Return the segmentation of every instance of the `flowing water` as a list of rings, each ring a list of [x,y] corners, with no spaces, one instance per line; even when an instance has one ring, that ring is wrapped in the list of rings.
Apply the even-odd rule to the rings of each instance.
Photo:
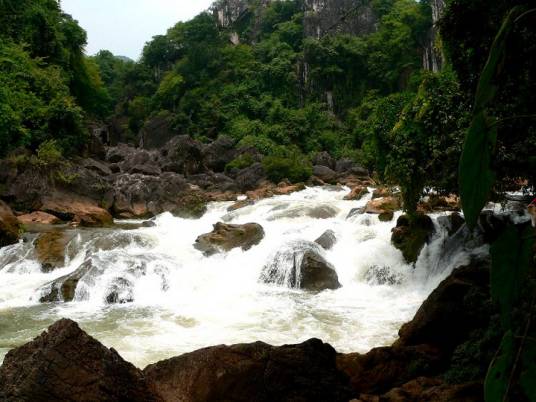
[[[340,352],[365,352],[371,348],[393,343],[400,325],[411,319],[422,302],[438,283],[457,265],[467,260],[468,254],[460,252],[446,262],[438,260],[444,235],[440,229],[434,241],[426,247],[415,267],[406,264],[400,252],[391,246],[390,237],[394,222],[381,223],[376,216],[357,214],[347,218],[351,210],[365,205],[369,198],[358,201],[344,201],[348,188],[309,188],[298,193],[266,199],[231,213],[227,212],[228,203],[213,203],[204,217],[198,220],[179,219],[167,213],[156,218],[154,227],[131,230],[77,229],[67,247],[66,268],[43,274],[35,258],[31,241],[0,249],[0,362],[9,350],[31,339],[62,316],[76,320],[84,330],[107,346],[115,348],[126,359],[141,367],[159,360],[212,345],[262,341],[272,344],[297,343],[315,336],[330,343]],[[294,248],[307,241],[313,241],[327,229],[334,230],[338,241],[324,256],[336,269],[342,288],[313,293],[287,287],[284,280],[278,285],[263,284],[261,280],[263,267],[272,262],[281,250]],[[232,223],[256,222],[263,226],[266,235],[261,243],[247,251],[236,249],[230,252],[206,257],[192,246],[197,236],[212,230],[212,224],[222,220]],[[76,270],[85,264],[93,268],[80,280],[73,303],[40,303],[39,299],[52,281]],[[386,272],[397,280],[381,285],[370,272],[371,268]],[[130,302],[122,304],[109,304],[111,291],[116,300]]]

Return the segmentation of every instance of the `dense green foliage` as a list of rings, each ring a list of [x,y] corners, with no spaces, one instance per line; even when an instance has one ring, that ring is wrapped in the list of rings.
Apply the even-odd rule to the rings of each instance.
[[[534,172],[524,170],[531,165],[533,156],[534,113],[520,114],[534,111],[534,104],[523,104],[531,99],[524,87],[534,85],[531,79],[535,47],[519,48],[530,60],[520,59],[511,53],[512,49],[520,45],[519,40],[535,39],[535,32],[526,29],[525,25],[533,24],[536,8],[529,9],[529,4],[519,5],[498,1],[498,9],[509,7],[493,41],[476,87],[472,121],[466,135],[460,166],[460,190],[465,217],[470,228],[476,226],[481,211],[488,200],[497,179],[506,181],[519,177],[529,179],[529,184],[534,184]],[[507,224],[491,247],[491,293],[493,300],[499,307],[503,338],[489,367],[484,386],[485,401],[489,402],[513,400],[536,400],[536,390],[533,380],[536,376],[536,343],[534,339],[536,332],[532,324],[534,311],[536,284],[536,260],[535,256],[536,230],[528,224],[522,225]],[[501,157],[518,151],[520,145],[529,148],[529,161],[524,153],[516,154],[515,171],[510,170],[512,162],[508,163]],[[455,67],[457,62],[478,61],[467,54],[460,54],[450,42]],[[455,34],[457,26],[448,13],[442,30],[447,34],[451,23]],[[471,75],[465,75],[468,91],[474,90]],[[460,5],[453,0],[450,11],[459,10]],[[521,132],[522,136],[512,132],[512,124]],[[522,63],[510,69],[509,63],[513,61]],[[502,139],[502,135],[513,137],[516,142],[511,142],[512,138]],[[460,65],[462,74],[466,67]]]
[[[1,111],[0,136],[0,154],[3,155],[18,146],[25,145],[35,149],[42,141],[53,138],[57,140],[59,145],[66,150],[80,150],[87,135],[84,125],[84,116],[103,116],[105,112],[104,104],[109,103],[106,90],[102,84],[97,65],[84,56],[83,52],[86,41],[86,34],[71,17],[61,11],[58,1],[52,0],[0,0],[0,107]]]

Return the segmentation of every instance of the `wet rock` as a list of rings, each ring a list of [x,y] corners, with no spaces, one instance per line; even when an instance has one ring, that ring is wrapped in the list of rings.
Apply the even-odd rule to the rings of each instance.
[[[315,240],[315,243],[319,244],[320,246],[326,250],[330,249],[334,246],[337,241],[337,239],[334,231],[332,230],[326,230],[320,237]]]
[[[264,230],[259,224],[253,223],[249,223],[242,225],[232,225],[219,222],[214,225],[214,230],[209,233],[201,235],[197,238],[194,247],[208,256],[215,254],[222,251],[228,251],[239,247],[243,250],[248,250],[252,247],[260,243],[264,236]]]
[[[82,226],[93,227],[98,227],[109,226],[113,224],[113,219],[109,212],[97,205],[96,201],[86,198],[64,193],[56,193],[43,199],[42,210],[56,216],[65,221],[73,221],[78,223]]]
[[[0,200],[0,247],[4,247],[13,244],[17,243],[19,239],[19,222],[13,213],[11,209],[7,204]]]
[[[327,219],[332,218],[338,215],[339,209],[331,205],[325,204],[319,205],[303,205],[289,206],[285,209],[280,212],[276,212],[269,217],[269,220],[287,219],[291,219],[303,217],[308,217],[316,219]]]
[[[344,200],[359,200],[363,197],[369,192],[366,186],[356,186],[351,190],[349,194],[344,197]]]
[[[385,187],[377,187],[379,188],[375,188],[372,193],[372,199],[382,198],[391,197],[393,196],[393,192],[389,188]]]
[[[40,224],[43,225],[53,225],[61,223],[61,220],[57,217],[48,213],[40,211],[35,211],[31,213],[19,216],[18,217],[19,222],[24,225]]]
[[[385,197],[383,198],[379,198],[369,201],[365,207],[365,213],[372,214],[378,214],[381,221],[391,221],[394,216],[394,212],[401,208],[401,204],[399,198],[395,197]]]
[[[129,303],[133,302],[134,298],[133,291],[133,283],[125,278],[116,278],[112,283],[107,293],[106,298],[106,302],[109,304],[122,304]]]
[[[198,191],[191,191],[184,193],[176,199],[174,208],[170,212],[175,216],[187,219],[198,219],[202,217],[207,211],[207,207],[208,199],[205,193]]]
[[[75,322],[63,318],[51,326],[37,338],[21,347],[11,350],[6,356],[0,370],[0,401],[31,401],[35,402],[66,401],[156,401],[162,400],[150,390],[142,372],[131,364],[123,360],[115,350],[107,348],[81,330]]]
[[[157,241],[150,236],[141,233],[123,232],[115,232],[107,234],[99,235],[90,242],[88,246],[88,253],[92,253],[100,251],[110,251],[116,249],[123,249],[130,246],[137,248],[152,248],[157,245]]]
[[[352,208],[349,212],[345,219],[348,220],[348,219],[353,217],[357,215],[364,214],[365,210],[365,208]]]
[[[39,235],[35,242],[35,249],[38,261],[41,263],[41,270],[44,272],[50,272],[56,269],[64,266],[65,260],[65,251],[68,243],[72,238],[72,236],[63,231],[53,231],[49,232],[46,232]]]
[[[204,147],[203,152],[203,159],[206,167],[216,172],[224,172],[226,165],[235,159],[238,153],[235,147],[235,140],[226,136],[221,136],[210,144]]]
[[[334,268],[323,256],[322,248],[317,244],[313,242],[303,241],[295,241],[287,244],[279,249],[263,269],[261,276],[261,280],[266,283],[293,288],[298,288],[313,291],[322,291],[328,289],[337,289],[341,287],[337,274]]]
[[[397,226],[392,229],[391,241],[394,246],[401,251],[405,259],[409,263],[415,263],[419,257],[420,253],[425,245],[430,239],[435,230],[433,222],[429,216],[421,214],[419,214],[412,218],[406,215],[400,216],[397,222]]]
[[[204,401],[257,401],[261,402],[282,401],[322,401],[345,402],[351,399],[352,394],[347,377],[336,369],[336,351],[330,346],[315,338],[298,345],[288,345],[274,347],[261,342],[229,346],[217,346],[203,349],[151,365],[144,369],[145,376],[153,385],[154,390],[163,400],[177,400],[177,395],[181,396],[180,400],[185,402]]]
[[[435,194],[424,198],[418,205],[418,209],[424,212],[445,211],[460,211],[460,201],[459,197],[455,195],[442,196]]]
[[[402,326],[399,332],[400,338],[395,345],[416,345],[425,343],[438,346],[443,350],[451,350],[470,334],[475,328],[485,327],[491,315],[492,310],[489,287],[489,259],[476,259],[469,264],[457,269],[436,288],[421,306],[412,320]],[[452,326],[452,321],[444,319],[452,316],[456,324]]]
[[[441,216],[437,218],[438,224],[443,227],[447,230],[449,236],[453,235],[464,225],[465,221],[463,217],[457,212],[451,214],[446,216]]]
[[[255,201],[250,199],[245,199],[247,200],[241,200],[236,202],[232,205],[227,208],[227,211],[230,212],[249,206],[254,205]]]
[[[330,168],[331,170],[335,170],[336,168],[336,161],[328,152],[324,151],[316,154],[314,156],[312,161],[314,166],[315,165],[324,166]]]
[[[375,265],[370,267],[365,274],[364,279],[369,283],[375,285],[388,285],[392,286],[401,284],[403,279],[401,275],[394,272],[387,266],[381,266]]]
[[[65,276],[61,277],[46,285],[41,290],[41,296],[39,300],[41,303],[66,302],[70,302],[74,299],[79,281],[93,268],[91,261],[87,260],[77,269],[73,272]]]
[[[332,183],[336,182],[337,177],[337,173],[328,167],[327,166],[315,165],[313,168],[313,176],[314,176],[327,183]]]

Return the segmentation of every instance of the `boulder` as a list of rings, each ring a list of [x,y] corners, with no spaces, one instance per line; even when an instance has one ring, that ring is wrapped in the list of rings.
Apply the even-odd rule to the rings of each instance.
[[[208,197],[204,192],[198,191],[188,191],[190,192],[185,192],[176,198],[174,207],[170,211],[173,215],[179,217],[187,219],[199,219],[206,213],[207,209]]]
[[[188,402],[207,401],[256,401],[260,402],[283,401],[318,401],[347,402],[353,396],[347,377],[336,368],[336,351],[330,346],[317,339],[312,339],[300,344],[274,347],[261,342],[228,346],[222,345],[203,349],[148,366],[143,371],[152,388],[163,400]]]
[[[40,234],[35,241],[35,249],[38,261],[41,263],[41,270],[44,272],[50,272],[56,269],[64,266],[65,260],[65,251],[68,243],[72,238],[72,236],[63,231],[53,231]]]
[[[336,168],[336,161],[328,152],[324,151],[315,154],[312,160],[314,166],[315,165],[324,166],[330,168],[331,170],[335,170]]]
[[[326,250],[330,249],[334,246],[337,241],[336,235],[335,234],[333,230],[326,230],[320,237],[315,240],[315,243],[319,244],[320,246]]]
[[[93,171],[102,176],[108,176],[112,174],[112,172],[108,164],[105,163],[91,158],[81,159],[80,164],[81,166],[89,170]]]
[[[235,192],[239,189],[235,181],[226,175],[221,173],[214,173],[210,172],[194,175],[188,176],[187,179],[190,184],[196,185],[205,190],[209,192]]]
[[[428,345],[417,345],[404,347],[376,347],[365,354],[353,353],[337,355],[337,367],[348,376],[356,395],[363,394],[382,394],[395,387],[400,386],[418,376],[431,376],[439,374],[445,363],[445,358],[439,349]]]
[[[7,204],[0,200],[0,248],[13,244],[17,243],[19,239],[19,235],[20,229],[18,220],[13,213],[11,209]]]
[[[61,220],[57,217],[48,213],[40,211],[35,211],[31,213],[19,216],[18,217],[19,222],[24,225],[40,224],[43,225],[53,225],[61,223]]]
[[[62,193],[55,193],[43,198],[42,210],[48,213],[56,216],[65,221],[73,221],[87,227],[98,227],[109,226],[113,224],[113,219],[109,212],[97,205],[97,202],[88,198],[76,196],[77,195]]]
[[[379,188],[375,188],[372,193],[372,199],[382,198],[391,197],[393,196],[393,192],[387,187],[377,187]]]
[[[303,241],[295,241],[286,244],[278,250],[270,259],[269,263],[265,265],[261,274],[261,280],[265,283],[314,291],[322,291],[328,289],[334,290],[341,287],[337,274],[334,268],[323,256],[323,250],[319,245],[313,242]]]
[[[266,175],[263,167],[261,163],[254,163],[254,164],[246,168],[240,170],[236,175],[235,180],[238,186],[241,191],[246,191],[256,189],[262,180],[266,179]]]
[[[255,201],[250,199],[246,199],[244,200],[236,201],[236,202],[227,208],[228,213],[229,212],[232,212],[245,207],[250,206],[255,204]]]
[[[442,196],[435,194],[424,198],[418,205],[419,209],[425,212],[444,211],[460,211],[461,207],[459,197],[455,195]]]
[[[344,198],[344,200],[359,200],[364,196],[369,193],[369,192],[366,186],[356,186],[351,190],[349,194],[347,194]]]
[[[110,163],[119,163],[125,161],[128,156],[133,153],[136,152],[136,148],[130,146],[122,143],[116,146],[108,148],[106,154],[106,161]]]
[[[90,260],[87,260],[77,269],[73,272],[65,276],[61,277],[46,285],[41,290],[41,296],[39,300],[42,303],[65,302],[69,302],[73,301],[76,293],[76,289],[80,280],[89,272],[92,270],[93,266]]]
[[[219,222],[214,225],[214,230],[209,233],[201,235],[197,238],[194,247],[208,256],[215,254],[222,251],[228,251],[239,247],[243,250],[248,250],[252,247],[260,243],[264,236],[264,230],[259,224],[253,223],[249,223],[242,225],[232,225]]]
[[[187,135],[181,135],[173,138],[164,145],[160,150],[160,164],[163,171],[179,173],[186,175],[192,175],[205,172],[206,169],[203,163],[203,145],[199,142]]]
[[[425,244],[429,242],[435,230],[433,222],[429,216],[422,214],[417,214],[415,217],[411,218],[407,215],[403,215],[398,218],[396,227],[392,229],[391,241],[394,246],[401,251],[405,259],[409,263],[415,263],[417,260]]]
[[[139,134],[140,140],[140,147],[147,149],[156,149],[161,147],[178,134],[177,130],[173,128],[174,115],[166,111],[162,111],[156,115],[149,118],[142,127]]]
[[[328,167],[320,165],[316,165],[314,166],[313,167],[313,176],[314,176],[327,183],[332,183],[336,182],[337,178],[337,173]]]
[[[489,286],[490,264],[489,259],[475,259],[468,265],[458,268],[434,290],[421,306],[412,320],[402,326],[399,332],[400,339],[394,344],[403,346],[425,344],[435,345],[443,350],[450,351],[462,341],[467,338],[468,334],[475,329],[485,327],[492,314],[493,308],[491,303]],[[453,321],[444,319],[451,316],[456,324],[452,325]]]
[[[337,161],[335,169],[337,173],[352,174],[358,177],[368,177],[369,174],[367,169],[361,166],[356,163],[351,159],[347,158],[344,158]]]
[[[63,319],[53,324],[43,333],[32,341],[8,352],[0,369],[0,401],[30,401],[35,402],[68,401],[162,401],[151,390],[142,372],[131,364],[123,360],[115,350],[107,348],[81,330],[74,321]]]
[[[370,214],[378,214],[381,221],[391,221],[394,216],[394,212],[401,208],[401,204],[399,198],[395,197],[385,197],[371,200],[366,205],[364,212]]]
[[[226,165],[235,159],[238,153],[235,147],[235,140],[226,136],[221,136],[213,142],[203,148],[203,158],[205,166],[215,172],[224,172]]]

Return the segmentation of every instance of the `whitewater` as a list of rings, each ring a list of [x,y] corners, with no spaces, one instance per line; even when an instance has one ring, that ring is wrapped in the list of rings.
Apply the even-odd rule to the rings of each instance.
[[[208,212],[199,220],[179,219],[166,212],[154,219],[155,226],[128,230],[121,227],[139,222],[129,221],[116,228],[106,229],[70,228],[74,236],[67,246],[65,267],[49,273],[42,273],[33,250],[34,236],[28,234],[27,241],[0,250],[0,363],[8,351],[30,340],[59,318],[70,318],[78,322],[85,331],[107,346],[115,348],[125,359],[141,367],[159,360],[212,345],[262,341],[275,345],[300,342],[315,337],[331,344],[340,352],[365,352],[374,347],[388,345],[396,340],[399,327],[411,319],[425,298],[455,267],[470,260],[468,252],[460,251],[446,260],[439,257],[447,233],[435,221],[440,214],[432,214],[437,230],[433,239],[422,252],[415,266],[406,264],[401,253],[390,244],[391,231],[400,213],[390,222],[380,222],[377,215],[349,213],[370,201],[370,194],[359,201],[344,201],[349,189],[345,187],[313,187],[293,194],[273,197],[231,212],[226,211],[233,202],[217,202],[209,204]],[[260,281],[263,269],[279,250],[301,241],[313,241],[329,228],[335,232],[338,241],[331,250],[321,252],[335,268],[342,288],[316,293],[290,288],[284,285],[269,285]],[[212,225],[220,221],[236,224],[257,223],[264,227],[265,237],[261,243],[247,251],[238,249],[208,257],[192,247],[198,235],[212,231]],[[79,282],[73,303],[40,303],[39,299],[52,281],[74,271],[89,260],[94,268]],[[393,284],[380,284],[369,271],[380,268],[396,278]],[[106,299],[113,286],[120,298],[131,302],[111,305]],[[316,214],[318,210],[331,210],[333,217],[320,220]]]

